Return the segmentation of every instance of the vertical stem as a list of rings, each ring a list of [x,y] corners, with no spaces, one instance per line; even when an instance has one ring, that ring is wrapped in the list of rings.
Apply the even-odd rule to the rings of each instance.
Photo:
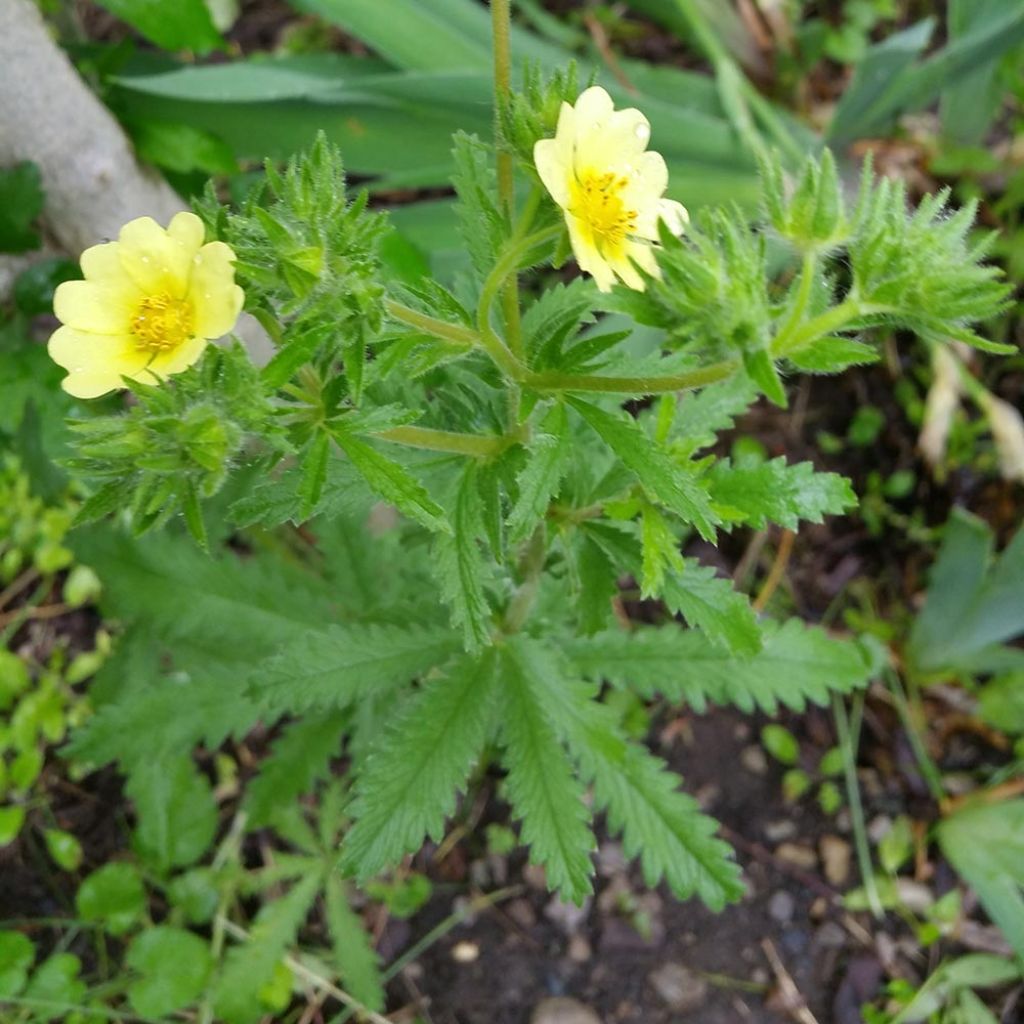
[[[494,133],[496,145],[500,139],[500,111],[511,90],[510,15],[510,0],[491,0],[494,76]],[[518,357],[522,355],[519,296],[517,275],[511,274],[505,284],[501,299],[505,322],[506,342],[513,353]],[[499,148],[497,155],[497,169],[499,196],[511,224],[514,219],[515,212],[514,181],[514,159],[512,154]]]

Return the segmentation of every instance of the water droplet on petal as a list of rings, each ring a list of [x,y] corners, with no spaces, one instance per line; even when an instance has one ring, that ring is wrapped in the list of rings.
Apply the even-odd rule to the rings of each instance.
[[[142,262],[146,264],[150,263],[151,261],[149,256],[147,255],[143,255],[142,258]]]
[[[645,122],[639,122],[635,127],[635,133],[637,138],[646,142],[650,136],[650,126]]]

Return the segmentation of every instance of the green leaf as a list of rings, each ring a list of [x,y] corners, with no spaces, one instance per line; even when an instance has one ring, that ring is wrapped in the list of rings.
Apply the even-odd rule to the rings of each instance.
[[[761,729],[761,742],[767,752],[784,766],[795,766],[799,760],[800,750],[799,743],[790,731],[781,725],[770,723]]]
[[[122,862],[111,862],[98,869],[87,877],[78,888],[75,899],[77,913],[83,920],[102,922],[106,930],[113,935],[122,935],[131,929],[144,913],[146,904],[145,894],[140,873],[134,865]]]
[[[117,17],[128,23],[152,42],[167,50],[189,49],[201,53],[224,46],[224,42],[214,25],[209,9],[203,0],[176,0],[171,6],[162,0],[100,0],[101,5]]]
[[[60,1005],[64,1008],[70,1005],[80,1005],[85,998],[87,986],[79,977],[81,962],[76,955],[68,953],[56,953],[43,962],[34,972],[23,995],[24,999]]]
[[[444,675],[427,680],[419,691],[401,705],[360,770],[352,812],[354,822],[343,842],[343,867],[363,881],[399,861],[402,856],[419,848],[425,836],[440,840],[446,819],[455,809],[456,790],[463,786],[484,745],[491,718],[496,676],[496,654],[488,648],[477,658],[464,658],[452,664]]]
[[[868,683],[873,668],[857,644],[829,636],[824,630],[791,619],[779,628],[765,628],[763,650],[748,657],[736,657],[710,643],[701,633],[672,625],[640,628],[631,633],[613,632],[586,639],[569,640],[565,645],[567,656],[584,675],[596,680],[604,679],[649,697],[658,694],[673,702],[683,702],[702,712],[708,702],[734,705],[747,712],[757,709],[773,714],[781,705],[801,712],[808,701],[821,705],[828,703],[832,692],[847,693]]]
[[[930,577],[927,600],[912,629],[908,652],[919,669],[927,672],[970,666],[972,659],[985,654],[992,646],[1010,640],[1024,632],[1024,529],[1020,530],[999,558],[991,566],[992,537],[988,527],[979,519],[961,511],[955,511],[946,527],[942,547]]]
[[[705,539],[714,540],[716,519],[706,492],[696,476],[676,464],[664,450],[656,445],[632,417],[612,415],[587,402],[573,398],[568,398],[573,407],[637,478],[651,499],[660,502],[680,516],[685,522],[693,524]]]
[[[258,828],[268,824],[275,810],[311,790],[315,782],[328,773],[331,758],[339,755],[343,731],[348,719],[347,714],[338,711],[324,715],[311,715],[288,725],[284,733],[276,742],[271,753],[262,763],[258,775],[247,784],[242,809],[248,814],[248,827]]]
[[[573,449],[564,405],[560,403],[553,406],[543,419],[528,446],[529,457],[517,479],[518,497],[507,519],[511,544],[519,543],[526,539],[545,514],[552,498],[556,495]]]
[[[44,200],[39,169],[34,163],[25,161],[8,168],[0,168],[0,252],[18,253],[36,249],[40,246],[40,236],[31,226],[43,210]]]
[[[980,690],[978,713],[980,718],[988,724],[1005,732],[1024,734],[1024,671],[1020,671],[998,677],[986,683]]]
[[[1017,799],[968,807],[945,819],[937,828],[938,840],[944,854],[976,892],[987,913],[1002,931],[1019,958],[1024,956],[1024,800]]]
[[[79,868],[82,862],[83,854],[81,844],[75,836],[68,832],[57,829],[45,829],[44,838],[49,854],[57,865],[64,870],[73,872]]]
[[[856,497],[847,479],[836,474],[815,472],[812,463],[787,464],[785,458],[781,456],[773,460],[753,465],[745,463],[734,465],[727,459],[716,462],[710,475],[712,497],[715,502],[741,514],[743,522],[760,530],[771,522],[796,530],[800,519],[820,524],[825,514],[839,514],[856,504]]]
[[[319,504],[325,485],[331,446],[330,436],[324,431],[318,431],[307,451],[303,455],[301,466],[301,477],[298,493],[300,501],[298,514],[301,520],[307,520]]]
[[[579,584],[577,598],[577,606],[580,632],[585,635],[596,633],[605,627],[612,610],[612,600],[618,592],[617,575],[615,568],[605,552],[591,537],[582,534],[579,541],[576,566]]]
[[[493,151],[476,137],[458,131],[453,140],[454,173],[451,180],[460,200],[456,207],[462,237],[478,275],[482,280],[490,272],[510,232],[507,218],[496,204],[497,180],[493,167]]]
[[[137,763],[133,768],[125,788],[135,805],[138,818],[135,839],[140,854],[157,872],[164,873],[171,868],[192,865],[207,851],[216,833],[218,817],[212,789],[206,777],[199,772],[189,754],[180,754],[176,757]]]
[[[169,926],[158,926],[143,931],[132,941],[125,956],[125,965],[142,976],[128,986],[128,1000],[136,1014],[147,1017],[160,1017],[184,1008],[202,994],[212,969],[213,960],[207,943],[195,933]]]
[[[592,891],[591,876],[593,872],[591,856],[597,844],[589,825],[590,814],[583,801],[584,791],[550,721],[553,706],[545,689],[552,684],[550,668],[533,644],[513,637],[500,651],[500,686],[502,698],[502,724],[503,762],[507,770],[506,789],[515,817],[520,818],[522,838],[529,845],[531,862],[543,865],[549,887],[558,890],[563,898],[579,903]]]
[[[0,999],[10,998],[18,995],[24,986],[29,970],[35,959],[34,946],[28,937],[19,932],[4,930],[0,932]]]
[[[170,171],[185,174],[196,171],[209,175],[220,174],[234,174],[238,172],[238,164],[230,148],[214,134],[188,124],[144,119],[127,125],[137,152],[141,159]]]
[[[808,345],[787,353],[786,359],[803,372],[819,374],[827,374],[838,373],[852,366],[870,364],[878,361],[880,357],[880,350],[868,343],[839,336],[826,335],[816,339]]]
[[[641,513],[642,570],[641,575],[641,596],[645,598],[658,597],[663,591],[667,571],[682,572],[684,565],[679,540],[657,509],[650,505],[645,505]]]
[[[253,1024],[267,1012],[260,999],[260,990],[270,982],[281,960],[293,942],[313,903],[321,883],[319,874],[311,873],[299,881],[284,897],[262,905],[247,939],[227,952],[222,971],[214,984],[213,1003],[215,1013],[229,1024]]]
[[[407,515],[431,530],[445,533],[450,532],[443,510],[430,496],[424,487],[401,465],[378,452],[375,448],[351,434],[338,428],[333,433],[337,442],[373,491]]]
[[[340,974],[343,987],[368,1008],[375,1011],[382,1011],[386,1005],[378,958],[360,916],[350,908],[345,883],[333,873],[327,876],[325,884],[325,913],[331,937],[335,963]]]
[[[622,737],[612,709],[592,699],[590,688],[569,676],[556,653],[542,643],[523,637],[515,637],[515,651],[538,697],[542,697],[547,719],[568,744],[585,780],[593,783],[596,808],[607,810],[609,831],[622,834],[627,855],[640,857],[646,884],[653,887],[663,878],[680,899],[696,893],[711,909],[719,909],[728,901],[738,899],[744,891],[728,845],[713,836],[718,824],[701,813],[694,799],[679,791],[680,779],[644,748]]]
[[[480,540],[484,535],[481,501],[476,479],[478,470],[475,462],[468,462],[463,472],[455,492],[452,518],[453,534],[437,534],[434,541],[434,571],[440,584],[442,595],[450,607],[453,624],[462,631],[466,648],[473,652],[491,641],[492,613],[484,591],[486,571]]]
[[[339,709],[404,685],[446,661],[460,647],[457,635],[445,627],[394,626],[350,623],[311,632],[282,649],[267,665],[260,667],[250,681],[250,691],[261,706],[274,711],[300,711],[310,707]]]

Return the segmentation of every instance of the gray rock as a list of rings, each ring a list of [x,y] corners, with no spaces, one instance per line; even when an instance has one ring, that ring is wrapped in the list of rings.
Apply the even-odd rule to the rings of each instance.
[[[702,1005],[706,999],[708,987],[707,982],[701,977],[682,965],[675,963],[665,963],[649,975],[648,980],[655,992],[670,1009],[677,1012],[691,1011]]]
[[[584,1004],[575,999],[564,997],[556,997],[543,1000],[535,1008],[530,1018],[530,1024],[603,1024],[595,1012]]]
[[[768,910],[771,917],[778,922],[784,924],[788,923],[792,920],[795,910],[795,901],[792,895],[784,890],[779,890],[773,894],[769,902]]]

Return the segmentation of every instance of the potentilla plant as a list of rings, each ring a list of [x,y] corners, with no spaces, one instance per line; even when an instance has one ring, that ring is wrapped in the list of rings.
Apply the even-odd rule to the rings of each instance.
[[[667,173],[642,111],[617,110],[602,87],[576,88],[572,73],[508,90],[507,3],[495,0],[497,142],[455,137],[457,212],[471,268],[454,284],[398,278],[380,258],[388,219],[347,196],[340,155],[323,138],[280,173],[273,168],[239,209],[225,209],[212,193],[165,229],[144,218],[83,257],[84,282],[60,286],[52,356],[70,371],[64,387],[83,398],[126,386],[135,399],[121,414],[77,421],[79,468],[97,484],[82,517],[120,513],[139,532],[162,527],[181,513],[197,542],[207,545],[208,501],[228,486],[234,528],[305,526],[327,550],[358,546],[361,573],[329,572],[331,598],[289,605],[290,633],[278,634],[254,616],[235,705],[236,727],[291,717],[289,751],[318,760],[309,780],[346,744],[353,795],[338,865],[364,881],[441,834],[474,770],[498,765],[522,838],[554,889],[577,901],[591,891],[594,814],[602,812],[648,880],[718,908],[743,892],[733,855],[674,773],[625,731],[603,685],[702,709],[710,702],[750,709],[799,708],[866,684],[873,658],[859,645],[798,621],[767,622],[729,582],[681,551],[687,539],[773,523],[789,528],[852,508],[856,500],[845,479],[785,459],[722,458],[712,451],[718,434],[760,396],[785,406],[787,376],[836,372],[878,359],[870,328],[908,329],[938,345],[954,339],[1000,353],[970,327],[1001,310],[1008,291],[969,236],[974,209],[949,212],[942,194],[910,213],[902,186],[865,172],[855,204],[847,204],[827,150],[792,178],[770,160],[763,165],[763,220],[729,207],[694,216],[666,197]],[[98,713],[78,749],[100,760],[139,740],[116,706]],[[268,365],[254,368],[241,344],[206,345],[231,329],[243,300],[276,346]],[[612,604],[625,578],[662,608],[661,622],[624,627]],[[210,714],[227,676],[193,671],[191,691],[208,697],[175,708],[176,722]],[[218,625],[185,610],[166,628],[201,633],[213,652]],[[364,526],[374,501],[396,507],[401,517],[384,534]],[[788,252],[793,270],[777,280],[768,270],[768,244]],[[573,259],[580,274],[552,274]]]

